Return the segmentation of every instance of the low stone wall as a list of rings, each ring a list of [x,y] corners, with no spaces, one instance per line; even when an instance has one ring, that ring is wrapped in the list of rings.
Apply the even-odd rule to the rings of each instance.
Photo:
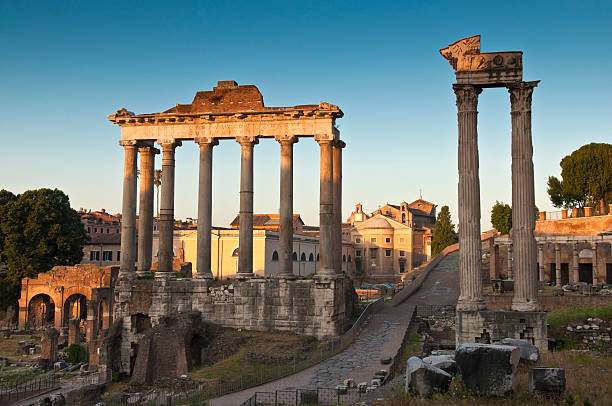
[[[612,305],[612,296],[594,296],[572,295],[557,296],[547,295],[539,295],[538,298],[542,311],[549,311],[559,309],[577,307],[590,307]],[[485,300],[487,309],[494,310],[510,310],[513,297],[513,295],[485,295]]]

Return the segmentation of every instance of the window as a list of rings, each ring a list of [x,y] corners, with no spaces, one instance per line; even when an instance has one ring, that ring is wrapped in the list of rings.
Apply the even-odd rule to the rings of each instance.
[[[386,257],[390,257],[391,255],[392,250],[388,249],[386,250],[385,251],[385,255]]]
[[[103,251],[103,256],[102,260],[105,261],[112,261],[112,251],[105,251],[107,250]]]
[[[93,261],[99,261],[100,256],[100,252],[98,251],[90,251],[90,260]]]
[[[272,255],[272,261],[278,261],[279,259],[278,254],[279,253],[275,250]]]
[[[106,230],[107,234],[110,233],[110,229],[108,227]]]
[[[120,261],[120,251],[117,251],[117,261]]]
[[[372,243],[376,243],[377,242],[377,238],[375,237],[371,237],[371,241]]]
[[[317,254],[316,261],[319,262],[319,254]]]
[[[361,238],[357,237],[356,239],[355,237],[355,242],[358,244],[362,243],[361,242]]]
[[[118,227],[116,230],[116,233],[119,233],[120,231],[120,230]]]
[[[87,230],[88,233],[91,233],[91,227],[88,227]]]
[[[405,251],[401,250],[399,252],[399,256],[401,257],[405,257]]]
[[[385,243],[391,243],[391,238],[385,238]]]
[[[402,218],[401,222],[404,223],[405,223],[406,219],[405,213],[402,213],[402,217],[400,218]]]
[[[302,253],[300,258],[301,262],[306,262],[306,257],[305,253]]]
[[[372,259],[376,259],[377,257],[377,255],[378,249],[370,249],[370,254],[372,255],[370,255]]]
[[[293,261],[297,261],[298,259],[297,253],[295,252],[293,252],[292,259]]]
[[[309,258],[309,262],[314,262],[314,257],[313,253],[310,253]]]
[[[97,227],[94,227],[94,233],[97,233]]]
[[[348,261],[350,264],[351,260],[351,256],[349,253],[348,257]]]
[[[356,250],[355,253],[356,257],[361,257],[361,250]]]
[[[343,255],[342,262],[346,262],[346,255]]]

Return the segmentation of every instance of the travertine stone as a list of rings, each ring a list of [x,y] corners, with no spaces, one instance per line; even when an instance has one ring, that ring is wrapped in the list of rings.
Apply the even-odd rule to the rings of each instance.
[[[137,169],[137,141],[120,141],[120,145],[124,147],[125,158],[124,161],[124,172],[123,191],[122,214],[121,228],[122,228],[121,250],[120,267],[120,277],[126,277],[133,278],[136,252],[136,203],[137,185],[136,181]]]
[[[579,282],[579,247],[577,243],[574,243],[572,247],[572,282]]]
[[[153,214],[153,198],[154,186],[153,182],[155,162],[155,154],[159,154],[159,150],[150,146],[139,148],[140,158],[140,193],[139,210],[138,233],[138,269],[137,274],[143,275],[150,272],[151,267],[152,254]]]
[[[598,262],[597,257],[597,243],[593,243],[592,246],[592,263],[593,281],[593,285],[597,285],[599,282]]]
[[[49,363],[53,363],[57,361],[58,347],[58,339],[59,333],[55,328],[52,327],[45,329],[41,336],[41,358],[47,359]]]
[[[241,146],[241,168],[240,191],[239,239],[239,248],[238,271],[235,277],[241,279],[253,277],[253,151],[254,145],[258,143],[257,137],[237,137],[236,140]]]
[[[481,260],[480,217],[479,161],[477,139],[477,112],[478,96],[483,89],[469,85],[460,85],[454,84],[453,88],[457,97],[459,146],[458,153],[459,185],[458,185],[460,261],[459,266],[460,292],[457,308],[465,310],[479,310],[485,307],[482,295],[482,282],[480,272]]]
[[[279,271],[278,278],[294,279],[292,254],[293,250],[293,151],[293,144],[299,141],[297,137],[291,135],[275,137],[280,144],[281,153],[280,166],[280,214],[279,253]]]
[[[554,248],[555,252],[555,264],[556,280],[556,284],[557,288],[562,286],[561,277],[561,254],[560,250],[561,250],[560,244],[555,244]]]
[[[209,138],[199,138],[195,140],[199,145],[200,152],[199,171],[198,212],[197,237],[197,249],[196,278],[213,278],[211,267],[211,237],[212,215],[212,173],[213,147],[218,144],[218,140]]]
[[[544,281],[545,279],[545,267],[544,262],[545,258],[544,257],[544,249],[543,244],[538,244],[538,261],[539,281]]]
[[[523,311],[537,311],[539,307],[537,299],[537,259],[536,242],[534,237],[535,221],[535,206],[533,156],[531,125],[531,103],[533,90],[539,82],[533,82],[519,82],[508,86],[511,104],[512,131],[512,234],[514,249],[514,264],[515,280],[514,297],[512,305],[512,310]]]
[[[507,279],[512,280],[514,280],[513,263],[513,246],[511,242],[507,247]]]
[[[334,266],[334,260],[333,211],[333,155],[332,146],[334,140],[327,137],[320,137],[316,136],[315,140],[320,144],[320,246],[319,276],[323,277],[333,277],[336,273]]]
[[[73,344],[79,344],[80,342],[80,319],[72,319],[68,320],[68,346],[72,345]]]
[[[336,140],[333,145],[333,218],[334,262],[334,267],[337,274],[342,274],[342,189],[342,150],[346,145],[342,140]]]
[[[158,142],[162,147],[162,169],[163,177],[161,199],[159,230],[159,244],[158,269],[156,273],[156,277],[168,277],[172,276],[172,265],[174,256],[173,249],[174,208],[175,170],[175,148],[181,145],[181,141],[169,140],[159,140]]]

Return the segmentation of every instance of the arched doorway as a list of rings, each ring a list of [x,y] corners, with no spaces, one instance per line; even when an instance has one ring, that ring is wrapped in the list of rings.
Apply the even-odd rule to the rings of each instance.
[[[55,319],[55,304],[49,295],[45,294],[40,294],[33,296],[28,305],[28,328],[35,330],[43,329],[49,327],[53,327]]]
[[[99,322],[98,329],[101,330],[108,329],[109,327],[109,323],[110,319],[109,318],[109,304],[107,299],[103,298],[100,302],[99,304],[98,313],[98,324]]]
[[[87,319],[87,300],[85,296],[81,294],[73,294],[68,297],[64,302],[64,318],[63,323],[64,327],[68,327],[68,321],[71,319],[77,319],[81,320],[81,324],[84,324]]]

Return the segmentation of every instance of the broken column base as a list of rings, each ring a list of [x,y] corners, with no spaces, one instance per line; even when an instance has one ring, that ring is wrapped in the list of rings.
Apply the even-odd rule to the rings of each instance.
[[[541,353],[548,351],[547,328],[546,312],[527,312],[496,310],[488,310],[474,311],[456,310],[456,345],[458,346],[463,343],[482,343],[491,344],[504,338],[524,339],[536,346]]]

